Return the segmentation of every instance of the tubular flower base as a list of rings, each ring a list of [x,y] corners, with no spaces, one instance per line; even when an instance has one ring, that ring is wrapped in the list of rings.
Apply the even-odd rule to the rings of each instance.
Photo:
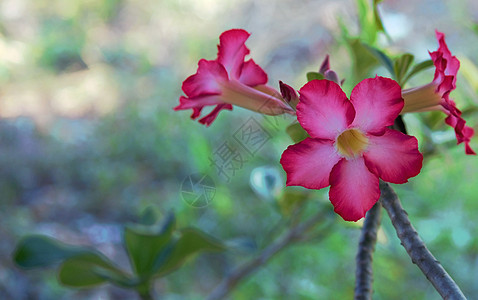
[[[309,133],[310,137],[299,143],[288,147],[281,156],[281,163],[287,174],[287,186],[296,185],[311,189],[320,189],[330,185],[329,197],[337,213],[346,221],[356,221],[362,218],[380,197],[379,178],[385,181],[399,184],[407,182],[408,178],[418,175],[421,169],[423,157],[418,150],[418,142],[415,138],[389,128],[404,106],[400,86],[392,79],[377,77],[363,80],[352,90],[350,101],[337,83],[327,80],[312,80],[299,90],[300,100],[297,106],[297,115],[299,123]]]
[[[174,110],[182,110],[193,109],[191,118],[196,119],[201,115],[202,109],[206,106],[215,106],[210,113],[200,119],[199,122],[208,126],[215,120],[219,112],[224,109],[231,110],[236,105],[255,111],[270,115],[277,115],[288,112],[294,115],[294,110],[284,103],[279,92],[266,85],[268,78],[264,70],[251,59],[245,61],[245,56],[249,54],[249,49],[244,45],[250,34],[243,29],[232,29],[221,34],[216,61],[201,59],[198,64],[197,73],[189,77],[183,82],[182,89],[186,96],[181,96],[179,105]]]
[[[439,45],[438,51],[433,52],[429,52],[436,69],[433,81],[426,85],[419,87],[403,90],[402,95],[404,99],[405,103],[402,113],[413,112],[418,112],[436,110],[441,110],[449,116],[444,120],[447,124],[454,128],[457,140],[457,144],[465,143],[465,148],[466,154],[476,154],[469,145],[470,140],[474,133],[473,128],[465,125],[466,121],[461,116],[461,111],[457,108],[455,103],[449,96],[450,92],[456,88],[457,73],[460,66],[459,60],[451,54],[445,42],[445,37],[443,33],[437,31],[436,34]]]

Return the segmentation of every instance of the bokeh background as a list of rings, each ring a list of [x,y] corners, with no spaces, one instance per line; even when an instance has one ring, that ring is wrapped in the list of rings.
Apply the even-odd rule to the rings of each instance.
[[[279,163],[280,154],[291,141],[282,128],[278,129],[260,115],[239,108],[221,113],[213,125],[207,128],[189,119],[190,112],[173,112],[181,92],[181,81],[195,72],[199,58],[215,59],[219,33],[231,28],[243,28],[253,33],[247,43],[255,61],[268,72],[271,85],[276,87],[279,79],[299,89],[306,81],[305,72],[316,71],[327,52],[331,55],[331,66],[343,79],[351,76],[351,58],[342,38],[340,24],[345,25],[352,34],[358,32],[356,1],[214,0],[109,0],[105,1],[81,0],[1,0],[0,9],[0,299],[137,299],[134,293],[107,285],[90,290],[72,290],[58,285],[54,268],[24,272],[12,263],[11,254],[20,237],[32,233],[46,234],[72,244],[93,246],[124,266],[128,266],[126,256],[121,246],[122,224],[135,220],[145,208],[152,206],[164,213],[174,210],[181,226],[195,226],[235,246],[227,253],[202,255],[166,278],[156,281],[155,293],[163,299],[203,299],[230,270],[259,252],[284,226],[284,209],[275,197],[258,185],[266,172],[280,178],[275,184],[284,185],[285,175]],[[429,247],[472,300],[478,294],[478,229],[476,223],[478,208],[478,159],[464,154],[463,146],[454,146],[454,134],[435,113],[404,117],[411,133],[419,137],[426,159],[422,173],[407,184],[396,188],[415,226]],[[457,90],[452,94],[469,123],[477,129],[478,87],[478,2],[471,0],[426,0],[408,1],[386,0],[379,8],[391,41],[384,38],[378,42],[392,54],[411,52],[420,61],[428,58],[428,51],[436,50],[435,29],[445,32],[450,49],[462,61]],[[354,259],[361,224],[347,223],[336,217],[334,227],[323,236],[288,248],[240,285],[231,295],[231,299],[349,299],[353,296]],[[395,234],[388,218],[385,214],[374,261],[375,299],[441,299],[418,269],[411,263]],[[213,153],[252,117],[269,131],[272,137],[227,180],[210,164]],[[214,181],[215,191],[210,205],[200,208],[191,206],[180,196],[183,179],[195,173],[208,175]],[[326,190],[315,192],[309,207],[324,203],[331,212]],[[411,81],[409,86],[430,82],[434,74],[430,71]],[[376,69],[379,74],[388,75],[383,69]],[[476,137],[471,144],[478,149]]]

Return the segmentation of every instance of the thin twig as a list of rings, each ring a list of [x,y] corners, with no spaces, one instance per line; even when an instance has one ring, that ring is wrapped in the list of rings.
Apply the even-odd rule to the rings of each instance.
[[[239,283],[242,280],[249,275],[257,270],[264,265],[276,254],[292,243],[297,241],[301,241],[304,234],[318,223],[324,219],[324,213],[319,213],[308,220],[293,227],[283,236],[281,237],[274,243],[265,248],[258,256],[239,267],[224,279],[212,292],[208,297],[207,300],[215,300],[224,299]]]
[[[426,277],[433,285],[443,299],[451,300],[460,299],[466,299],[459,287],[427,248],[412,225],[405,210],[402,207],[398,197],[390,186],[390,185],[384,182],[380,182],[381,196],[382,205],[386,210],[389,215],[393,225],[396,230],[401,243],[414,263],[419,267]]]
[[[377,234],[381,218],[381,205],[378,201],[367,213],[361,233],[356,260],[356,266],[357,264],[356,272],[355,293],[354,300],[367,300],[372,299],[373,287],[372,288],[373,278],[373,271],[372,267],[373,255],[377,238]]]

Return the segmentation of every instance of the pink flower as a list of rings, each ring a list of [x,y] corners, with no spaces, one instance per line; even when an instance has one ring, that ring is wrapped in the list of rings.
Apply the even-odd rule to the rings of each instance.
[[[432,59],[436,69],[433,81],[426,85],[405,90],[402,93],[405,103],[402,113],[413,112],[418,112],[436,110],[440,110],[448,115],[444,122],[454,128],[458,144],[465,142],[465,150],[466,154],[476,154],[469,145],[470,140],[474,133],[473,127],[465,126],[466,122],[461,116],[461,111],[457,108],[455,103],[449,96],[450,92],[456,88],[457,73],[460,66],[459,60],[451,54],[445,42],[445,37],[443,33],[436,31],[436,36],[439,43],[439,47],[437,51],[429,53]]]
[[[337,83],[326,80],[312,80],[299,90],[300,100],[297,106],[297,117],[299,122],[311,137],[299,143],[288,147],[281,156],[281,163],[287,174],[287,186],[296,185],[311,189],[320,189],[330,185],[329,197],[337,213],[346,221],[356,221],[365,216],[366,212],[377,202],[380,196],[379,178],[385,181],[399,184],[407,182],[410,177],[416,176],[420,172],[423,158],[418,149],[418,142],[415,138],[386,127],[393,124],[403,107],[400,86],[392,79],[377,77],[363,80],[352,90],[350,101]]]
[[[235,105],[270,115],[277,115],[287,112],[293,114],[294,112],[288,105],[284,103],[279,92],[266,85],[268,79],[266,72],[251,59],[245,61],[245,56],[249,54],[249,49],[244,45],[250,34],[243,29],[232,29],[221,34],[216,61],[201,59],[198,64],[197,73],[189,77],[183,82],[182,89],[186,96],[181,96],[179,105],[174,110],[180,110],[193,109],[192,119],[198,118],[205,106],[215,106],[210,113],[200,119],[199,122],[208,126],[215,120],[219,112],[224,109],[231,110]]]

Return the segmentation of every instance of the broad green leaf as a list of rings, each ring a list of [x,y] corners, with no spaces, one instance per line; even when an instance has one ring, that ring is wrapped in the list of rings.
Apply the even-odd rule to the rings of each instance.
[[[433,66],[434,65],[432,60],[426,60],[414,66],[410,72],[408,74],[403,80],[402,84],[405,85],[405,84],[410,78],[423,71]]]
[[[368,77],[370,70],[374,67],[379,63],[378,59],[371,53],[359,39],[347,39],[347,42],[352,53],[354,64],[354,72],[355,80],[361,81],[364,78]]]
[[[390,73],[391,75],[395,74],[392,60],[388,57],[385,53],[378,49],[365,44],[364,45],[365,47]]]
[[[290,125],[286,128],[287,135],[288,134],[294,142],[295,143],[301,142],[302,141],[309,137],[308,133],[305,131],[299,123],[295,123]]]
[[[52,238],[40,235],[31,235],[23,238],[18,244],[13,254],[13,259],[17,265],[23,268],[33,268],[51,266],[77,254],[84,252],[87,248],[70,246]]]
[[[324,75],[321,74],[317,72],[309,72],[305,75],[307,76],[307,80],[308,82],[313,80],[317,79],[319,80],[324,79]]]
[[[397,82],[402,86],[403,86],[402,80],[407,73],[414,60],[414,56],[411,54],[408,53],[404,54],[395,60],[394,65],[394,71],[396,78]]]
[[[131,277],[118,269],[114,270],[103,268],[99,268],[95,267],[95,273],[110,283],[125,288],[135,288],[144,284],[146,282],[140,278],[135,277]]]
[[[122,271],[115,267],[111,261],[99,253],[91,251],[91,252],[75,256],[68,259],[60,266],[59,273],[59,281],[66,286],[75,287],[88,287],[101,284],[111,280],[115,283],[120,282],[128,282],[128,278]]]
[[[225,250],[225,246],[218,240],[195,228],[187,228],[181,230],[181,235],[171,250],[170,254],[166,259],[163,264],[159,265],[155,275],[162,276],[175,270],[190,256],[201,251],[221,251]]]
[[[135,272],[142,277],[150,275],[153,270],[155,261],[160,253],[167,248],[167,244],[171,242],[171,237],[175,222],[174,215],[170,214],[161,228],[155,228],[155,226],[149,226],[149,227],[137,225],[136,226],[130,225],[125,228],[124,237],[125,246],[129,256],[132,265]]]

